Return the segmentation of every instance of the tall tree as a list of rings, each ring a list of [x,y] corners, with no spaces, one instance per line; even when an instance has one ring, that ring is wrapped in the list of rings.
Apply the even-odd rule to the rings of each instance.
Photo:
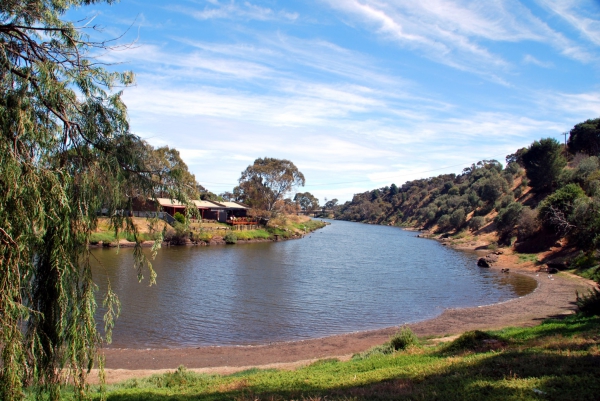
[[[294,201],[299,204],[302,210],[307,211],[311,211],[319,209],[319,200],[315,197],[309,192],[305,192],[301,193],[297,193],[294,198]]]
[[[523,164],[526,170],[526,174],[530,181],[530,186],[537,191],[545,191],[550,190],[558,178],[562,170],[566,165],[566,161],[562,154],[562,148],[559,142],[553,138],[547,138],[533,142],[522,156]]]
[[[234,195],[237,200],[247,203],[252,207],[258,209],[271,212],[274,208],[278,200],[280,200],[296,186],[304,186],[305,182],[304,176],[291,161],[283,159],[269,158],[266,157],[257,159],[243,171],[239,180],[239,185],[234,188]]]
[[[126,109],[116,88],[133,83],[132,73],[112,73],[87,56],[94,49],[106,49],[105,43],[91,42],[81,29],[61,18],[70,7],[104,2],[100,0],[9,0],[0,2],[0,353],[0,399],[7,401],[22,399],[24,386],[34,384],[52,400],[59,399],[59,384],[68,377],[73,381],[80,397],[84,397],[86,376],[95,364],[103,365],[96,351],[104,340],[96,325],[95,315],[96,305],[88,247],[91,233],[97,225],[96,212],[104,207],[112,211],[130,207],[130,192],[152,196],[157,186],[137,149],[142,145],[140,139],[130,132]],[[109,339],[114,316],[118,313],[118,302],[110,289],[106,295],[105,336]],[[141,279],[142,272],[149,271],[151,282],[155,278],[148,261],[137,244],[134,264]],[[137,238],[135,227],[131,221],[113,214],[115,228],[122,225]],[[185,200],[185,193],[176,180],[167,184],[172,195]]]
[[[570,152],[574,154],[578,152],[585,153],[591,156],[596,156],[600,155],[600,118],[595,119],[590,119],[576,125],[574,127],[569,134],[568,145]]]

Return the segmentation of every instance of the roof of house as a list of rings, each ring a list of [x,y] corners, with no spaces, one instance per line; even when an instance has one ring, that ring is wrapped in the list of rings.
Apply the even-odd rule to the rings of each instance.
[[[197,208],[208,209],[249,209],[249,207],[243,204],[235,202],[221,202],[202,200],[190,200]],[[157,198],[159,205],[165,207],[180,207],[184,209],[185,205],[177,200],[173,199],[165,198]]]
[[[156,199],[160,205],[160,206],[177,207],[185,207],[185,205],[178,201],[178,200],[166,198],[156,198]]]
[[[245,205],[240,203],[227,201],[222,201],[224,202],[218,202],[222,205],[223,205],[228,208],[235,209],[249,209],[249,207]]]

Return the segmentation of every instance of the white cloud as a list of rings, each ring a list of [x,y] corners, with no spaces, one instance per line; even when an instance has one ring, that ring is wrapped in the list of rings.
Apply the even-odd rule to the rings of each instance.
[[[576,29],[588,40],[598,46],[600,45],[600,8],[596,1],[582,0],[575,1],[571,0],[538,0],[538,2],[560,16]]]
[[[560,33],[553,30],[521,3],[515,0],[493,0],[484,2],[478,1],[423,0],[416,2],[393,0],[388,1],[376,0],[324,0],[332,7],[356,18],[374,31],[411,49],[421,51],[429,58],[452,67],[488,76],[492,80],[506,85],[496,74],[484,71],[487,69],[506,70],[512,67],[502,56],[491,51],[485,46],[492,42],[507,42],[530,41],[544,42],[559,49],[564,55],[584,61],[591,60],[590,54]]]
[[[247,1],[242,2],[230,1],[207,1],[211,4],[206,6],[201,10],[184,7],[175,7],[171,9],[190,15],[197,20],[222,19],[232,19],[255,20],[263,21],[276,20],[283,20],[294,21],[299,18],[299,14],[294,12],[289,12],[282,10],[276,11],[270,8],[258,6]]]
[[[551,68],[555,65],[551,62],[544,62],[529,54],[528,54],[523,57],[523,63],[536,65],[543,68]]]

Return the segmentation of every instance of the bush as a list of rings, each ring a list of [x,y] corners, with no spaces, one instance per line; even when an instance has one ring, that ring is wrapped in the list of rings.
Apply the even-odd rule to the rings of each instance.
[[[581,294],[577,293],[577,297],[576,302],[579,312],[587,316],[596,316],[600,315],[600,286],[591,290],[586,294]]]
[[[176,212],[173,217],[178,222],[184,225],[186,220],[185,217],[182,213],[178,212]]]
[[[442,348],[442,353],[449,354],[459,353],[471,351],[476,352],[482,352],[494,348],[493,344],[504,344],[498,337],[482,331],[475,330],[473,331],[469,331],[464,333],[458,338]]]
[[[527,207],[522,210],[520,216],[518,220],[518,234],[519,238],[524,239],[529,237],[539,230],[539,223],[537,219],[537,212]]]
[[[442,229],[449,227],[450,223],[450,217],[448,214],[444,214],[438,219],[437,223],[439,228]]]
[[[412,346],[418,346],[419,341],[417,337],[411,329],[407,327],[404,327],[392,337],[389,342],[392,348],[397,351],[400,350],[404,350]]]
[[[461,227],[464,224],[465,220],[465,213],[464,209],[460,208],[454,211],[450,216],[449,222],[452,227],[457,229]]]
[[[475,216],[469,221],[469,225],[470,229],[474,231],[478,230],[485,225],[485,221],[484,217],[480,216]]]
[[[230,233],[226,234],[224,238],[223,238],[227,245],[228,244],[236,244],[237,242],[237,236],[233,233]]]
[[[574,203],[578,198],[582,198],[586,196],[585,193],[578,184],[569,184],[559,189],[545,199],[542,203],[539,210],[539,217],[543,224],[550,228],[562,228],[569,222],[569,218],[573,210]]]
[[[520,203],[516,202],[512,202],[505,208],[501,209],[495,219],[497,226],[499,232],[506,233],[510,232],[515,226],[521,214],[523,207]]]

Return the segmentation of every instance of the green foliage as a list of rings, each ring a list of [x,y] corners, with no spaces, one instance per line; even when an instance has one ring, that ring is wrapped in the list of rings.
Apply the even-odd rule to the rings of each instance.
[[[485,221],[484,217],[480,216],[473,216],[469,222],[469,228],[474,231],[478,230],[485,225]]]
[[[262,229],[258,229],[256,230],[252,230],[236,231],[235,235],[238,240],[242,240],[263,239],[269,239],[270,235],[268,231]]]
[[[547,191],[555,184],[562,170],[566,165],[566,161],[562,154],[562,147],[556,139],[552,138],[546,138],[539,141],[534,141],[523,155],[522,158],[526,173],[530,181],[529,185],[536,191]]]
[[[501,209],[495,219],[495,222],[499,231],[505,233],[510,232],[516,225],[523,209],[523,205],[517,202],[512,202],[505,208]]]
[[[230,232],[224,236],[224,241],[228,244],[236,244],[238,239],[236,235],[236,234]]]
[[[446,214],[445,214],[441,216],[440,217],[437,222],[439,228],[441,229],[445,229],[450,227],[450,216]]]
[[[92,43],[80,29],[61,19],[71,7],[103,2],[99,0],[74,0],[52,1],[31,0],[27,1],[1,1],[0,6],[0,262],[0,346],[2,350],[0,378],[0,400],[9,401],[22,399],[22,385],[34,383],[52,400],[58,399],[60,383],[68,379],[75,385],[79,399],[85,396],[87,371],[93,365],[103,367],[96,351],[105,340],[96,326],[96,285],[92,280],[88,248],[97,225],[97,210],[107,208],[116,232],[123,229],[136,238],[134,265],[140,279],[146,271],[152,284],[155,276],[150,264],[139,247],[139,233],[131,220],[114,211],[131,209],[131,201],[135,196],[152,197],[160,189],[183,200],[184,194],[177,178],[165,183],[156,182],[144,158],[144,143],[131,132],[120,89],[133,83],[133,74],[108,72],[97,60],[90,59],[90,53],[100,54],[107,50],[103,43]],[[108,341],[119,309],[118,299],[109,287],[105,300],[104,332]]]
[[[269,158],[266,157],[257,159],[243,171],[239,181],[239,185],[234,188],[233,194],[237,200],[244,202],[254,208],[265,211],[270,212],[275,210],[278,202],[283,200],[284,196],[291,191],[293,187],[305,185],[305,177],[291,161],[283,159]]]
[[[389,342],[392,348],[397,351],[406,349],[413,346],[418,346],[419,342],[418,338],[414,333],[409,327],[402,327],[400,331],[399,331],[391,338]]]
[[[137,400],[296,400],[467,400],[471,401],[488,400],[594,400],[600,390],[598,375],[600,371],[597,361],[597,339],[600,334],[600,318],[575,315],[559,320],[548,320],[534,327],[515,327],[487,333],[489,338],[472,342],[449,354],[442,353],[445,345],[422,348],[408,352],[384,351],[365,358],[356,357],[346,362],[327,359],[294,370],[250,369],[230,375],[204,375],[185,371],[184,376],[173,372],[107,386],[107,399],[120,401]],[[534,390],[543,391],[546,395],[539,396]],[[177,379],[159,377],[177,375]],[[64,398],[69,399],[70,394],[65,393]],[[94,400],[101,397],[94,394]]]
[[[596,287],[584,294],[577,293],[576,305],[577,305],[579,312],[586,316],[600,316],[600,287]]]
[[[592,252],[585,253],[580,251],[577,257],[575,257],[571,264],[571,267],[578,270],[587,269],[598,265],[598,260]]]
[[[449,222],[452,227],[456,229],[460,228],[465,222],[465,210],[461,208],[458,208],[450,215]]]
[[[302,210],[307,211],[313,211],[319,209],[319,200],[313,195],[309,192],[305,192],[303,193],[297,193],[293,200],[299,205]]]
[[[539,211],[539,217],[543,224],[550,228],[557,229],[567,232],[570,228],[572,219],[571,216],[573,212],[575,203],[577,199],[586,197],[585,193],[578,184],[569,184],[556,191],[545,199],[540,206]]]
[[[178,212],[176,212],[173,217],[176,220],[180,223],[183,224],[185,224],[186,219],[184,215],[182,213]]]
[[[569,151],[574,154],[579,152],[589,154],[587,155],[596,156],[600,154],[600,118],[587,120],[574,126],[574,127],[570,132],[568,142]]]

